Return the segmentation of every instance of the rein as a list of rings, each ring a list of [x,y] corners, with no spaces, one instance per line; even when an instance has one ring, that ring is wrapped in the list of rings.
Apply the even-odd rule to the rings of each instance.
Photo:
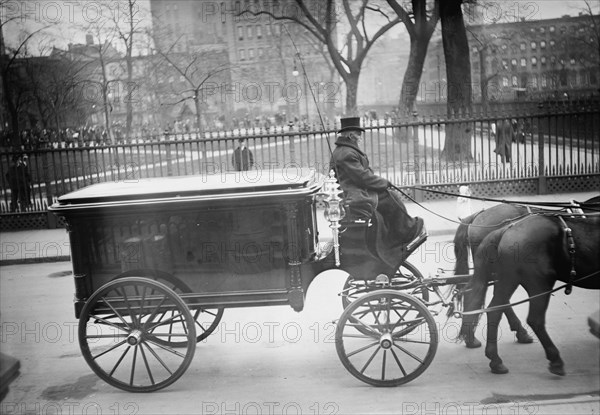
[[[575,206],[571,203],[551,202],[526,202],[514,201],[503,199],[498,199],[459,195],[451,193],[416,187],[412,188],[423,191],[452,196],[458,196],[471,199],[509,204],[522,206],[527,208],[528,213],[512,218],[506,219],[494,225],[480,225],[468,224],[469,227],[484,228],[499,228],[507,224],[521,220],[531,215],[542,214],[556,214],[567,209],[571,209],[575,207],[580,208],[582,206],[594,210],[598,207],[598,211],[600,214],[600,203],[587,203],[577,202]],[[460,225],[464,223],[440,214],[428,208],[416,200],[396,185],[391,184],[391,187],[399,192],[408,199],[423,209],[439,217],[448,221]],[[533,212],[530,206],[540,206],[562,208],[545,212]],[[569,216],[580,215],[579,213],[568,213]],[[474,215],[478,215],[485,210],[481,210]],[[595,207],[590,208],[591,205]]]
[[[598,274],[600,274],[600,270],[599,270],[580,278],[571,281],[551,290],[541,293],[532,296],[520,301],[486,308],[474,310],[466,312],[455,312],[454,314],[460,318],[464,316],[472,315],[481,314],[522,304],[530,301],[535,298],[546,295],[551,294],[577,282],[584,280]]]

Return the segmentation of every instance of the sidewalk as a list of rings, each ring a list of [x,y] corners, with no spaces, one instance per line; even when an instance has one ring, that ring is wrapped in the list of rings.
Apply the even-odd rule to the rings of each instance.
[[[68,235],[65,229],[47,229],[10,232],[4,232],[0,234],[0,265],[63,261],[70,261],[70,245]],[[430,236],[447,236],[451,240],[458,226],[456,214],[456,199],[439,201],[425,201],[419,206],[411,202],[406,204],[408,210],[411,215],[423,217],[426,228]],[[567,202],[571,200],[584,201],[599,194],[595,192],[574,192],[548,195],[537,195],[507,196],[503,198],[512,201],[545,202]],[[473,212],[489,208],[498,203],[472,200],[471,204]]]

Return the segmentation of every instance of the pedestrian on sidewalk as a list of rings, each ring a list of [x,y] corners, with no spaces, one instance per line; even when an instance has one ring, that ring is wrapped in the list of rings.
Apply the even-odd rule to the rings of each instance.
[[[458,219],[462,222],[466,218],[472,214],[471,199],[467,197],[472,195],[471,194],[469,187],[465,185],[461,185],[459,188],[459,192],[460,196],[457,199],[457,213]]]
[[[232,162],[233,166],[236,171],[245,171],[249,170],[253,167],[254,163],[253,155],[251,151],[246,147],[246,138],[239,138],[239,145],[234,152],[232,158]]]
[[[20,205],[20,211],[25,211],[31,204],[30,194],[31,186],[31,182],[28,165],[27,164],[27,155],[13,155],[12,162],[5,176],[11,191],[11,204],[10,206],[11,212],[15,212]]]

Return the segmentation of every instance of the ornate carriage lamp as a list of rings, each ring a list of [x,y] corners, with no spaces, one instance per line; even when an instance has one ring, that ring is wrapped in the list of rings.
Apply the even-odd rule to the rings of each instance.
[[[345,211],[341,203],[343,200],[339,195],[343,193],[336,179],[334,170],[330,170],[329,176],[325,180],[321,191],[316,196],[318,201],[325,204],[325,217],[330,223],[330,228],[332,229],[334,253],[336,266],[340,266],[339,239],[339,234],[340,222],[345,216]]]

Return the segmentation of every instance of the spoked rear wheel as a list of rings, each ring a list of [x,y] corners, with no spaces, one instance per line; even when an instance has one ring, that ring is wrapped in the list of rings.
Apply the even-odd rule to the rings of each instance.
[[[392,290],[379,290],[364,295],[352,302],[344,311],[337,325],[335,337],[337,353],[342,363],[351,374],[363,382],[376,386],[397,386],[411,381],[423,373],[431,363],[437,350],[438,336],[435,320],[424,304],[413,296]],[[361,328],[357,334],[357,327]]]
[[[111,385],[130,392],[147,392],[159,390],[171,384],[181,377],[190,364],[196,348],[196,338],[195,321],[183,300],[172,290],[162,283],[147,278],[127,277],[111,281],[100,288],[86,301],[81,313],[79,323],[79,342],[82,353],[87,363],[98,376]],[[185,349],[176,348],[164,340],[176,337],[178,342],[185,344]],[[174,320],[184,328],[181,332],[173,333],[169,328]]]

